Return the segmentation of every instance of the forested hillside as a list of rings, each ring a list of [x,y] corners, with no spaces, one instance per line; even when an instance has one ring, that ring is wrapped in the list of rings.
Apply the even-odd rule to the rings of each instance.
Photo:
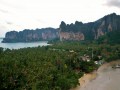
[[[99,44],[102,43],[116,44],[120,44],[120,30],[115,30],[117,31],[113,31],[108,33],[107,34],[100,37],[99,38],[97,41]]]
[[[111,46],[109,45],[104,45],[86,44],[82,44],[78,42],[58,42],[51,46],[42,47],[30,48],[26,48],[17,50],[13,50],[0,48],[0,90],[68,90],[71,88],[76,87],[79,83],[78,84],[78,80],[84,73],[88,73],[93,71],[97,69],[100,64],[95,64],[95,60],[97,62],[104,62],[113,60],[120,59],[120,46],[118,45]]]

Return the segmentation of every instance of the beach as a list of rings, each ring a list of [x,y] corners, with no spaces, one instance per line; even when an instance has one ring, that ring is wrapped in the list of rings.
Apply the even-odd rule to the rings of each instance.
[[[113,69],[112,66],[118,64],[120,64],[120,60],[116,60],[118,61],[109,62],[111,63],[106,63],[101,66],[100,66],[98,70],[88,74],[86,74],[81,78],[79,80],[80,84],[81,85],[76,88],[72,90],[120,90],[120,68]]]

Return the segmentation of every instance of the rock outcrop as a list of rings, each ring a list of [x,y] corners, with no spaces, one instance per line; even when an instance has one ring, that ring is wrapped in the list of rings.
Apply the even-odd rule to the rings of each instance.
[[[108,33],[112,31],[117,31],[115,30],[119,31],[118,30],[120,31],[120,15],[115,15],[117,14],[113,13],[112,14],[104,16],[104,17],[94,22],[86,23],[84,23],[76,21],[74,25],[73,23],[71,24],[67,24],[63,21],[61,22],[60,27],[61,35],[60,33],[61,40],[89,40],[93,40],[97,39],[102,36],[105,35],[107,34],[105,33]],[[76,33],[82,33],[78,35],[80,36],[79,39],[78,38],[77,36],[76,38]]]
[[[71,32],[60,32],[60,38],[61,42],[63,40],[76,40],[77,41],[84,40],[84,34],[80,32],[75,33]]]
[[[57,29],[49,28],[44,28],[46,29],[43,29],[29,30],[30,29],[26,30],[28,29],[19,32],[15,31],[11,31],[6,33],[5,37],[2,42],[5,42],[3,43],[8,42],[27,42],[38,41],[42,41],[40,40],[44,41],[48,40],[46,41],[57,39],[59,38],[59,34]]]
[[[113,13],[112,14],[104,16],[104,17],[94,22],[84,23],[76,21],[75,24],[71,23],[72,24],[66,24],[63,20],[61,23],[59,28],[57,29],[51,28],[39,29],[33,30],[29,30],[29,29],[18,32],[16,31],[7,32],[5,38],[4,37],[3,42],[27,42],[36,41],[47,40],[47,41],[51,40],[60,39],[61,41],[68,40],[74,40],[79,41],[84,40],[91,41],[97,39],[102,36],[106,35],[107,33],[117,31],[117,32],[119,31],[120,33],[120,15],[115,15],[117,14]],[[114,35],[115,36],[116,32]]]

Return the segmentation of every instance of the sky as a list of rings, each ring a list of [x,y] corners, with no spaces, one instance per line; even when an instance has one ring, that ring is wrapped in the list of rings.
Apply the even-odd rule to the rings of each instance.
[[[82,21],[83,23],[92,22],[106,15],[114,12],[115,13],[119,15],[120,15],[120,0],[0,0],[0,37],[4,37],[6,32],[8,31],[17,30],[15,31],[20,31],[24,29],[29,29],[42,28],[49,27],[58,28],[62,20],[69,24],[72,23],[73,23],[77,20],[78,21]]]

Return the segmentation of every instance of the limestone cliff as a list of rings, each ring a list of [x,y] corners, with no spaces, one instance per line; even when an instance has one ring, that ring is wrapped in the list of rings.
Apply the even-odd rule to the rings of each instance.
[[[43,40],[41,41],[48,40],[46,41],[57,39],[59,38],[59,34],[57,29],[49,28],[44,28],[46,29],[43,29],[29,30],[30,29],[26,30],[28,29],[19,32],[15,31],[11,31],[6,33],[5,37],[2,42],[5,42],[3,43],[8,42],[28,42],[35,41],[39,41]]]
[[[61,42],[63,40],[76,40],[77,41],[84,40],[84,34],[80,32],[75,33],[71,32],[60,32],[60,38]]]
[[[120,15],[115,15],[117,14],[113,13],[112,14],[104,16],[104,17],[94,22],[86,23],[84,23],[76,21],[74,25],[73,23],[71,24],[66,24],[66,23],[62,21],[59,28],[61,29],[59,29],[61,33],[60,32],[60,37],[62,37],[61,40],[94,40],[99,38],[100,37],[104,35],[106,35],[106,33],[110,33],[108,32],[119,30],[120,32]],[[77,36],[76,34],[77,32]]]
[[[77,40],[75,41],[87,40],[91,41],[97,39],[102,36],[107,34],[107,33],[116,31],[120,31],[120,15],[117,15],[114,13],[107,15],[102,18],[99,19],[94,22],[84,23],[76,21],[75,24],[71,23],[72,24],[66,24],[63,20],[61,23],[59,28],[58,29],[50,28],[39,29],[33,30],[29,30],[29,29],[18,32],[16,31],[7,32],[5,38],[4,37],[3,42],[29,42],[34,41],[49,40],[47,41],[51,40],[60,39],[61,41],[64,40]]]

